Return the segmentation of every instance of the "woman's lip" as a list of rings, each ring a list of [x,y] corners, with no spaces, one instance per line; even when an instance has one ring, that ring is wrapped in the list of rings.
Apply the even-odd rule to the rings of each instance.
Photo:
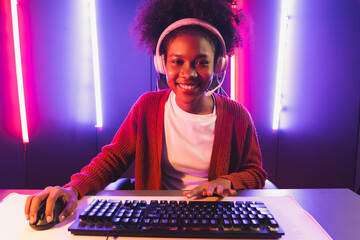
[[[189,84],[181,83],[177,83],[180,87],[187,90],[191,90],[196,88],[200,85],[198,84]]]

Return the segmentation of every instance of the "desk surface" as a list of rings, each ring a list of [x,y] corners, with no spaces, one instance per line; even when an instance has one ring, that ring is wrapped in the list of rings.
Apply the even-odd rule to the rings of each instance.
[[[265,189],[260,190],[247,190],[239,191],[236,196],[291,196],[298,202],[303,209],[310,213],[332,238],[337,239],[357,239],[360,235],[360,223],[359,219],[360,213],[360,196],[348,189]],[[165,191],[102,191],[90,193],[91,195],[104,196],[178,196],[182,195],[182,191],[177,191],[167,190]],[[34,190],[4,189],[0,191],[0,201],[9,194],[13,192],[23,194],[34,194],[40,190]]]

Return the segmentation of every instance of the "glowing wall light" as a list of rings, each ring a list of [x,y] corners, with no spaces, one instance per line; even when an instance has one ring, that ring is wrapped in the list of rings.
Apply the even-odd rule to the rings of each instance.
[[[23,79],[22,70],[21,55],[20,46],[19,27],[18,23],[17,4],[17,0],[11,0],[12,27],[13,29],[14,48],[15,56],[16,71],[17,83],[19,102],[20,114],[22,133],[23,144],[24,143],[28,143],[29,141],[27,121],[26,112],[25,100],[24,91]]]
[[[244,104],[244,91],[245,93],[244,86],[244,52],[242,47],[234,49],[234,54],[230,59],[230,98],[235,101],[237,101],[243,104]],[[237,0],[232,1],[232,7],[234,11],[244,11],[245,6],[244,1],[245,0]],[[246,33],[245,32],[241,32],[241,34],[243,38]],[[244,29],[240,29],[241,31]]]
[[[96,112],[96,123],[95,127],[99,129],[103,127],[102,112],[101,96],[100,79],[99,60],[98,47],[97,30],[96,19],[96,15],[95,0],[89,0],[90,20],[91,33],[92,45],[93,67],[94,81]]]
[[[236,73],[235,68],[236,70],[236,56],[234,53],[234,55],[230,57],[230,98],[235,101],[236,99]],[[232,7],[236,12],[237,6],[237,1],[233,1],[232,6]]]
[[[285,62],[286,39],[287,37],[287,30],[289,19],[288,10],[289,12],[289,0],[282,0],[281,5],[280,33],[279,39],[278,56],[277,66],[276,79],[275,98],[274,103],[273,120],[272,129],[276,131],[279,129],[279,123],[281,108],[282,83],[284,78]]]
[[[236,57],[234,54],[230,59],[230,98],[235,101],[236,99],[235,91],[236,87]]]

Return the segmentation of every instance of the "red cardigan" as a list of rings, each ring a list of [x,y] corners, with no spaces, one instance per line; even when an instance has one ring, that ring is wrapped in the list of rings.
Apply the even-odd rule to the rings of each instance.
[[[134,105],[110,144],[102,148],[102,152],[78,173],[73,175],[70,182],[64,186],[74,186],[79,192],[81,197],[93,190],[102,190],[109,183],[117,180],[127,169],[135,159],[135,185],[137,190],[157,190],[162,189],[161,155],[162,151],[164,130],[164,106],[171,90],[164,90],[155,92],[148,92],[141,96]],[[230,179],[235,190],[244,189],[263,188],[267,173],[262,169],[262,160],[255,128],[248,112],[242,105],[223,96],[214,93],[216,102],[217,116],[214,141],[208,177],[209,181],[220,177]]]

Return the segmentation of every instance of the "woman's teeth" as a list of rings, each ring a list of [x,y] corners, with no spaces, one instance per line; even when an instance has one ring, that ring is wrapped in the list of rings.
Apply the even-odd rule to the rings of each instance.
[[[197,85],[193,85],[183,84],[179,84],[180,87],[185,89],[192,90],[190,89],[194,89],[198,86]]]

